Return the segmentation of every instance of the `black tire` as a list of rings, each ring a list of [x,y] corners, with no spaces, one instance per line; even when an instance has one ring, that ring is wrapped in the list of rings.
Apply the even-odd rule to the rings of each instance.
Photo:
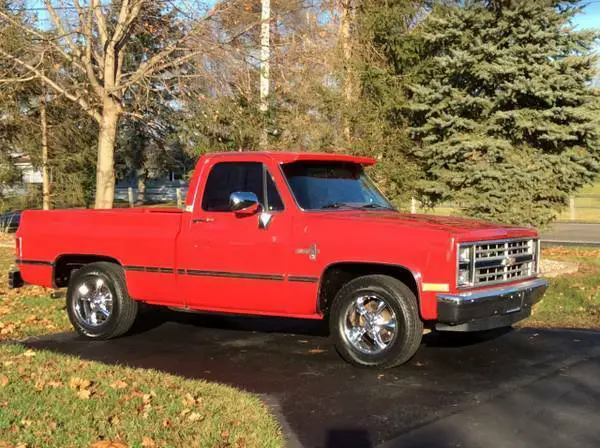
[[[330,312],[330,332],[334,339],[336,349],[345,360],[354,365],[364,367],[389,368],[403,364],[410,360],[419,348],[422,339],[423,329],[423,323],[420,318],[417,299],[414,293],[403,283],[395,278],[383,275],[369,275],[354,279],[342,287],[335,297]],[[396,317],[396,325],[394,337],[390,339],[388,345],[382,352],[374,354],[367,354],[357,349],[348,339],[344,331],[347,311],[359,296],[374,294],[385,301],[394,312]]]
[[[137,316],[139,307],[138,303],[130,298],[127,291],[125,276],[122,268],[117,264],[106,262],[96,262],[84,266],[78,270],[71,276],[67,293],[67,309],[70,322],[78,333],[88,338],[97,339],[108,339],[117,337],[127,332],[132,326]],[[86,281],[99,278],[103,280],[112,295],[112,311],[107,319],[98,326],[87,325],[78,315],[76,310],[77,302],[77,289]]]

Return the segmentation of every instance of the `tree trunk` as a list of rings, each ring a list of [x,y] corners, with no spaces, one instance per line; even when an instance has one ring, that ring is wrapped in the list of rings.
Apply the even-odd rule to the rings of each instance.
[[[115,184],[114,165],[114,153],[119,119],[121,111],[119,106],[116,101],[108,97],[103,101],[102,119],[100,125],[98,144],[98,155],[97,162],[95,208],[100,209],[105,209],[112,208],[114,199]]]
[[[141,204],[145,203],[146,178],[144,174],[140,174],[138,175],[137,184],[137,188],[138,192],[137,197],[137,202]]]
[[[41,129],[42,151],[42,196],[43,202],[42,206],[43,210],[50,210],[50,184],[48,162],[48,130],[46,108],[46,93],[44,81],[42,79],[42,86],[40,98],[40,123]]]

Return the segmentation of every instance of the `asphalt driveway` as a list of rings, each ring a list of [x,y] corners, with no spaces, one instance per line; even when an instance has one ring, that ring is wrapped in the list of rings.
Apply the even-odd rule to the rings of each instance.
[[[29,345],[100,361],[160,370],[192,378],[201,378],[233,385],[262,395],[282,422],[291,446],[322,447],[370,447],[374,446],[415,447],[562,447],[567,446],[600,447],[600,333],[581,331],[555,331],[527,329],[496,333],[486,340],[473,341],[458,335],[431,334],[426,336],[420,351],[408,365],[386,371],[363,370],[345,364],[331,348],[322,323],[283,319],[226,317],[168,313],[147,320],[136,328],[134,334],[111,341],[88,341],[69,332],[30,341]]]
[[[596,246],[600,246],[600,223],[587,223],[565,222],[558,222],[554,224],[542,234],[542,243],[556,245],[571,245]]]

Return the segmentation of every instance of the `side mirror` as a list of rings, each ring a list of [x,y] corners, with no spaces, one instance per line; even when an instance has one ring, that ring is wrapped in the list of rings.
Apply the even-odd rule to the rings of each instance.
[[[230,209],[237,215],[246,216],[256,214],[260,209],[260,204],[258,199],[255,193],[251,192],[235,192],[230,195],[229,203]]]

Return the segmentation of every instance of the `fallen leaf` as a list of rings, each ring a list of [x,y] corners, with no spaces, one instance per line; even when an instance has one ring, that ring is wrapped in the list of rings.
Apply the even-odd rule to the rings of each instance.
[[[127,387],[128,385],[128,383],[124,381],[120,380],[117,380],[110,385],[111,388],[116,389],[123,389]]]
[[[185,393],[187,394],[182,399],[184,406],[191,406],[195,405],[197,401],[195,397],[189,393]]]
[[[90,387],[92,383],[90,380],[79,378],[81,377],[72,377],[69,381],[69,387],[72,389],[86,389]]]
[[[23,355],[23,356],[28,357],[32,357],[36,355],[34,351],[30,349],[26,351],[25,351]]]
[[[77,392],[77,396],[79,399],[86,400],[90,398],[92,393],[91,392],[91,391],[86,389],[82,389]]]
[[[143,437],[141,445],[146,448],[152,448],[156,447],[156,445],[153,439],[149,437]]]
[[[195,412],[193,412],[188,416],[188,420],[192,422],[203,420],[204,417],[200,414]]]
[[[9,382],[9,378],[5,375],[4,375],[0,377],[0,386],[5,387]]]
[[[101,440],[103,441],[98,441],[91,444],[89,448],[128,448],[127,445],[121,442],[111,441]]]

